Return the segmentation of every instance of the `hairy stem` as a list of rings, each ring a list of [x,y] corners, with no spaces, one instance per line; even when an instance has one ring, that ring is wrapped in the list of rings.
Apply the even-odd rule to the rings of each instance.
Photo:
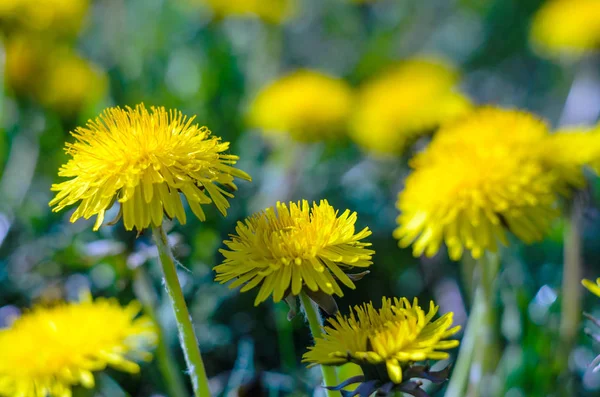
[[[174,312],[178,330],[178,335],[188,369],[188,372],[191,379],[195,397],[207,397],[211,395],[209,388],[204,366],[195,333],[179,281],[177,274],[174,258],[163,227],[159,226],[152,229],[154,240],[157,246],[161,265],[164,277],[165,285]]]
[[[323,333],[322,328],[322,320],[316,307],[308,296],[303,291],[300,295],[301,303],[312,334],[313,338],[321,337]],[[339,384],[334,366],[329,366],[321,365],[322,373],[325,386],[336,386]],[[327,395],[330,397],[338,397],[342,394],[338,393],[340,392],[327,390]]]

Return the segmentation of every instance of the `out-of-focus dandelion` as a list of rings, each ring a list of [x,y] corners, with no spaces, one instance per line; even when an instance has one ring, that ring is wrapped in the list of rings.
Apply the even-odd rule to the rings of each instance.
[[[55,212],[75,204],[79,204],[71,219],[72,223],[81,217],[87,218],[97,215],[94,231],[102,225],[105,213],[117,201],[121,206],[119,216],[123,217],[126,230],[136,229],[140,231],[151,226],[158,227],[162,225],[164,212],[171,218],[177,218],[181,224],[187,222],[181,195],[185,197],[193,213],[201,220],[206,219],[201,205],[213,203],[224,216],[229,205],[227,198],[234,196],[223,188],[235,190],[234,177],[250,180],[247,174],[231,166],[239,157],[225,153],[229,148],[229,142],[223,142],[206,128],[193,123],[194,118],[187,118],[177,111],[160,107],[147,110],[143,104],[132,108],[112,108],[105,110],[103,114],[83,127],[77,128],[73,134],[76,142],[67,144],[67,152],[72,158],[59,170],[59,176],[70,178],[68,181],[53,185],[52,190],[58,192],[50,204]]]
[[[420,307],[416,298],[412,304],[405,298],[392,300],[388,298],[382,298],[382,308],[376,310],[371,303],[354,307],[348,315],[337,314],[335,318],[330,319],[323,336],[316,338],[315,343],[303,357],[303,362],[309,362],[311,366],[318,364],[330,366],[341,365],[352,362],[360,365],[365,376],[352,379],[352,383],[363,383],[354,391],[366,396],[379,389],[389,392],[395,389],[410,393],[419,383],[409,381],[424,372],[424,368],[412,365],[417,361],[448,359],[449,355],[446,351],[459,345],[457,340],[447,339],[461,330],[459,326],[452,327],[454,313],[447,313],[435,320],[433,319],[439,307],[430,302],[428,313]]]
[[[268,136],[275,136],[282,133],[291,135],[294,140],[305,142],[318,141],[340,136],[344,131],[346,123],[352,109],[352,90],[343,80],[316,71],[306,70],[298,70],[271,83],[260,91],[251,105],[249,115],[249,121],[252,126],[259,128]]]
[[[528,244],[542,239],[559,213],[556,190],[556,173],[548,169],[539,155],[540,149],[548,135],[548,129],[545,123],[527,112],[489,107],[483,107],[460,119],[442,126],[426,149],[411,161],[414,171],[407,177],[405,190],[399,194],[397,205],[401,213],[398,219],[399,227],[393,233],[403,247],[413,244],[413,255],[434,256],[445,242],[451,259],[460,260],[466,252],[478,261],[473,278],[476,282],[473,309],[467,329],[473,329],[459,355],[462,370],[453,376],[449,386],[449,396],[462,396],[471,366],[477,367],[484,374],[478,379],[484,379],[495,370],[499,357],[496,328],[495,301],[495,282],[500,262],[497,255],[498,243],[508,244],[505,233],[509,232]],[[485,385],[479,380],[472,387],[480,391]]]
[[[81,385],[87,388],[94,387],[94,372],[101,371],[108,367],[131,373],[137,373],[141,370],[138,361],[148,361],[153,357],[150,353],[157,341],[157,328],[147,316],[139,316],[141,306],[135,302],[123,308],[116,300],[100,299],[93,300],[86,296],[80,303],[63,303],[53,307],[38,307],[18,318],[7,329],[0,329],[0,395],[5,396],[38,397],[43,396],[70,397],[72,386]]]
[[[267,22],[278,24],[283,22],[292,17],[297,7],[296,0],[187,0],[195,3],[205,5],[211,9],[215,16],[219,18],[230,17],[257,17]]]
[[[441,124],[452,120],[468,112],[471,107],[470,100],[456,89],[459,77],[458,73],[449,65],[441,61],[422,58],[414,58],[402,62],[382,75],[363,85],[357,96],[356,107],[352,118],[350,131],[352,139],[365,150],[380,154],[402,154],[408,145],[418,137],[431,132]]]
[[[509,231],[528,244],[541,239],[548,230],[551,222],[558,214],[555,203],[553,174],[546,171],[536,155],[537,146],[542,143],[547,134],[547,128],[544,123],[528,113],[494,108],[483,108],[464,118],[441,129],[425,152],[416,156],[412,164],[416,168],[407,179],[405,189],[400,193],[397,205],[401,213],[398,219],[399,226],[393,234],[404,248],[412,243],[414,255],[433,256],[439,251],[442,241],[446,243],[451,258],[458,261],[467,249],[474,258],[480,258],[485,251],[496,252],[498,241],[507,244],[505,232]]]
[[[40,103],[63,114],[69,114],[85,108],[89,105],[96,103],[104,97],[108,86],[107,78],[102,70],[85,59],[73,53],[67,53],[62,56],[54,56],[53,62],[48,63],[48,73],[43,84],[39,88]]]
[[[366,268],[372,264],[371,259],[374,252],[367,248],[371,244],[360,241],[372,234],[368,227],[356,232],[355,227],[357,215],[347,210],[340,214],[325,200],[311,205],[304,199],[300,204],[292,202],[288,205],[278,202],[275,208],[269,208],[237,224],[236,231],[237,235],[232,235],[231,240],[225,241],[227,248],[221,251],[225,258],[224,263],[213,268],[217,272],[216,281],[224,283],[235,279],[230,288],[242,286],[242,292],[259,286],[259,291],[255,301],[256,306],[272,295],[275,303],[288,295],[297,296],[303,291],[311,295],[319,293],[344,296],[338,282],[350,288],[355,288],[353,281],[345,272],[352,268]]]
[[[55,43],[44,38],[31,35],[15,35],[6,41],[6,83],[17,95],[31,98],[45,106],[62,114],[68,115],[81,110],[101,100],[105,95],[107,88],[107,77],[102,70],[80,56],[63,44]]]
[[[596,50],[600,47],[600,2],[596,0],[550,0],[545,3],[534,16],[531,29],[531,40],[540,52],[552,55],[564,54],[576,57],[588,52]]]

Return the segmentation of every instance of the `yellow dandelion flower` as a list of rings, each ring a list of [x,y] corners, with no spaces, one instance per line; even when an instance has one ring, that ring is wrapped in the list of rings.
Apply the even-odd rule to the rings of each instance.
[[[70,113],[78,110],[101,99],[105,94],[107,87],[107,79],[103,71],[99,69],[64,45],[54,43],[46,38],[32,35],[17,35],[11,37],[6,43],[6,83],[16,94],[29,97],[52,109],[61,113]]]
[[[182,225],[187,221],[181,198],[185,197],[193,213],[201,220],[205,220],[205,215],[201,205],[213,203],[224,216],[229,205],[227,198],[234,196],[216,184],[235,189],[234,177],[251,180],[247,174],[230,166],[238,160],[237,156],[223,153],[229,149],[229,143],[212,136],[208,129],[193,123],[194,118],[187,118],[177,111],[154,107],[149,111],[141,104],[134,108],[109,108],[99,117],[72,132],[76,142],[66,144],[66,152],[72,157],[59,171],[59,176],[72,179],[52,186],[52,190],[58,192],[50,204],[55,212],[74,204],[79,204],[71,218],[72,223],[82,217],[86,219],[96,215],[95,231],[103,224],[105,212],[118,200],[126,230],[135,228],[140,231],[150,226],[161,226],[164,212],[171,218],[177,218]]]
[[[583,170],[587,166],[591,167],[594,171],[598,172],[600,164],[600,130],[596,131],[592,131],[588,128],[582,127],[573,127],[559,130],[548,136],[540,147],[540,155],[544,164],[557,175],[557,190],[564,194],[569,194],[573,188],[580,188],[584,187],[586,183]]]
[[[597,278],[595,282],[587,279],[583,279],[582,281],[582,285],[596,296],[600,297],[600,278]]]
[[[388,298],[382,298],[382,308],[376,310],[371,303],[355,306],[348,316],[338,313],[335,318],[330,318],[323,336],[315,339],[315,343],[303,357],[303,362],[308,362],[312,365],[341,365],[351,361],[365,367],[381,364],[386,364],[387,375],[392,382],[399,384],[403,379],[403,371],[410,363],[426,360],[443,360],[450,356],[444,351],[459,346],[459,341],[446,339],[460,331],[460,326],[452,327],[453,313],[447,313],[434,321],[433,319],[439,308],[431,302],[427,313],[419,306],[416,297],[412,304],[405,298],[392,300]],[[364,370],[365,374],[372,371]]]
[[[352,107],[352,92],[349,86],[342,80],[312,70],[299,70],[283,77],[268,85],[260,91],[251,106],[249,116],[249,121],[252,126],[260,128],[267,134],[289,133],[293,139],[300,141],[317,141],[333,137],[339,136],[343,131]]]
[[[221,18],[226,17],[245,17],[252,16],[257,17],[267,22],[278,24],[283,22],[293,16],[296,6],[296,0],[191,0],[195,3],[203,4],[209,7],[217,17]]]
[[[234,288],[243,285],[242,292],[261,285],[254,305],[258,305],[272,295],[276,303],[289,294],[298,295],[304,287],[313,292],[320,291],[328,295],[344,296],[338,281],[350,288],[355,288],[354,283],[344,270],[352,268],[365,268],[371,265],[371,258],[374,252],[366,248],[371,244],[359,241],[372,234],[367,227],[355,234],[356,214],[346,210],[341,215],[325,200],[311,206],[304,199],[301,203],[290,203],[289,207],[285,204],[278,202],[275,208],[269,208],[237,224],[236,231],[237,235],[231,235],[231,240],[224,242],[228,249],[219,251],[224,255],[224,262],[213,269],[217,272],[216,280],[222,283],[235,280],[229,287]]]
[[[600,1],[596,0],[550,0],[541,7],[534,17],[531,29],[531,40],[541,52],[551,54],[562,54],[578,56],[586,52],[598,49],[600,45]]]
[[[494,108],[483,108],[464,118],[441,129],[426,150],[415,158],[412,165],[416,168],[407,179],[405,188],[399,195],[397,206],[401,213],[398,218],[399,227],[393,233],[403,248],[413,244],[413,255],[435,256],[443,241],[447,245],[450,257],[455,260],[459,260],[466,248],[474,258],[480,258],[485,251],[497,251],[497,241],[506,244],[505,230],[510,231],[526,243],[540,240],[557,214],[554,190],[555,177],[542,164],[536,151],[547,134],[547,126],[528,113]]]
[[[409,143],[418,137],[435,129],[442,123],[452,120],[468,112],[471,106],[468,98],[455,90],[458,80],[458,73],[444,62],[418,58],[413,58],[400,63],[393,69],[363,86],[358,93],[356,108],[351,123],[350,135],[357,144],[368,151],[381,154],[401,154]]]
[[[68,52],[58,56],[53,56],[53,62],[49,63],[49,68],[48,73],[43,84],[39,86],[39,92],[40,102],[45,105],[62,113],[69,113],[80,109],[101,99],[104,95],[107,89],[107,79],[105,74],[98,68],[86,60],[73,53]]]
[[[131,373],[138,373],[140,368],[136,361],[151,359],[150,349],[156,344],[157,334],[154,323],[146,316],[138,317],[141,306],[137,303],[132,303],[125,307],[120,306],[115,300],[99,299],[93,301],[89,298],[77,303],[65,303],[49,308],[36,308],[20,317],[8,328],[0,330],[0,396],[41,397],[49,396],[58,397],[71,397],[71,386],[80,385],[91,389],[94,385],[94,372],[101,371],[108,367]]]

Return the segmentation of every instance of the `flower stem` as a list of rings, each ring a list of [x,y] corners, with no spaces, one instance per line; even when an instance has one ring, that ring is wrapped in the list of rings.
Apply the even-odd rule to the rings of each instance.
[[[474,297],[474,301],[468,321],[461,343],[459,352],[445,395],[447,397],[463,397],[468,383],[476,342],[478,329],[481,327],[482,302],[483,298],[481,289],[477,289]]]
[[[308,296],[303,291],[300,295],[300,299],[302,304],[303,310],[306,316],[313,338],[317,338],[322,336],[322,320],[318,312],[318,310]],[[332,366],[321,365],[323,379],[325,386],[337,386],[339,382],[338,382],[335,368]],[[327,396],[332,397],[337,397],[341,395],[339,392],[327,390]]]
[[[565,222],[564,237],[564,261],[563,270],[561,320],[560,326],[561,348],[561,358],[565,367],[571,350],[575,341],[579,327],[581,305],[580,282],[582,277],[581,273],[581,260],[582,256],[581,249],[581,229],[583,206],[581,202],[581,198],[577,192],[574,196],[568,217]]]
[[[477,331],[477,340],[476,344],[478,347],[474,352],[470,378],[470,395],[474,396],[487,395],[495,395],[488,392],[483,393],[484,389],[489,391],[493,389],[494,381],[493,376],[500,358],[500,351],[498,340],[496,302],[496,279],[499,268],[499,255],[487,252],[479,259],[477,269],[480,273],[479,287],[481,291],[481,310],[480,325]]]
[[[495,299],[496,287],[496,279],[499,269],[499,255],[490,253],[485,253],[474,266],[471,260],[463,261],[463,277],[467,280],[471,279],[468,273],[476,272],[478,277],[474,277],[476,282],[472,308],[467,324],[456,365],[446,392],[446,397],[461,397],[465,396],[474,397],[485,395],[494,395],[494,388],[493,376],[499,360],[500,353],[498,341],[496,303]],[[488,392],[483,392],[486,387]]]
[[[143,266],[138,266],[134,271],[134,290],[137,298],[143,306],[145,313],[150,316],[158,328],[159,337],[156,352],[158,367],[165,382],[170,396],[175,397],[186,397],[187,393],[184,383],[168,343],[165,339],[165,333],[157,318],[156,311],[156,302],[157,300],[156,293],[152,286],[148,275]]]
[[[165,285],[175,315],[180,343],[183,351],[189,374],[191,379],[195,397],[210,397],[210,392],[204,366],[196,337],[189,313],[177,275],[175,261],[167,239],[166,234],[162,226],[152,228],[153,237],[157,247],[164,277]]]

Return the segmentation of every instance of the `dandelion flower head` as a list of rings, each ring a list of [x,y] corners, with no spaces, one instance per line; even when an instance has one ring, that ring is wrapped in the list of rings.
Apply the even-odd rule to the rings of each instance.
[[[217,274],[216,281],[223,283],[234,280],[230,288],[242,286],[241,291],[246,291],[261,285],[255,301],[256,306],[272,295],[275,303],[290,294],[299,295],[303,288],[331,295],[344,296],[338,281],[350,288],[355,288],[353,281],[344,271],[351,268],[365,268],[371,265],[371,259],[374,252],[366,248],[371,244],[360,241],[372,234],[367,227],[356,233],[355,226],[357,215],[347,210],[340,214],[325,200],[309,205],[308,201],[304,200],[300,203],[292,202],[288,205],[278,202],[275,208],[269,208],[237,224],[236,235],[230,235],[231,239],[224,242],[228,249],[220,250],[225,259],[223,263],[214,268]]]
[[[538,147],[547,135],[547,128],[544,123],[528,113],[489,107],[480,109],[468,116],[442,128],[425,151],[417,156],[412,163],[414,170],[407,179],[405,188],[399,195],[397,206],[401,213],[397,219],[399,226],[393,233],[403,248],[412,244],[414,255],[434,256],[445,241],[451,258],[458,261],[466,248],[474,258],[480,258],[485,251],[497,251],[497,241],[507,244],[506,229],[527,243],[540,240],[557,214],[555,206],[554,179],[553,174],[545,170],[537,154]]]
[[[104,72],[88,61],[82,58],[66,45],[55,42],[44,37],[28,34],[14,34],[6,42],[6,83],[16,94],[32,98],[47,107],[61,113],[71,113],[94,103],[103,97],[107,89],[107,79]]]
[[[563,54],[573,56],[579,56],[584,53],[596,50],[600,47],[600,0],[551,0],[544,3],[534,17],[531,30],[531,39],[540,51],[552,55],[558,55]]]
[[[52,62],[48,64],[49,68],[44,83],[39,88],[39,93],[40,101],[47,106],[63,113],[69,113],[80,109],[101,99],[107,90],[107,78],[103,71],[85,59],[71,52],[67,52],[57,56],[53,56]]]
[[[267,22],[278,24],[284,22],[292,16],[295,10],[296,4],[296,0],[193,0],[194,2],[207,5],[217,17],[221,18],[226,17],[246,17],[250,16],[257,17]]]
[[[382,154],[401,154],[414,139],[435,129],[442,123],[450,121],[468,112],[471,106],[469,99],[455,89],[460,76],[451,66],[441,61],[418,58],[413,58],[400,63],[386,73],[365,84],[357,95],[356,107],[351,123],[350,133],[353,140],[367,151]]]
[[[310,70],[298,70],[279,79],[268,85],[260,91],[251,106],[249,117],[250,124],[271,135],[275,134],[288,133],[293,139],[304,142],[317,141],[338,136],[343,133],[348,118],[352,109],[352,92],[350,88],[343,80]]]
[[[126,230],[136,229],[140,231],[150,226],[161,226],[164,212],[171,218],[177,218],[183,225],[186,221],[186,214],[182,202],[182,195],[186,198],[192,213],[201,220],[205,220],[205,214],[201,205],[213,203],[225,216],[232,194],[223,187],[235,190],[234,177],[251,180],[247,174],[232,167],[239,157],[228,154],[229,142],[223,142],[206,128],[193,123],[194,118],[186,118],[178,111],[152,107],[149,112],[143,104],[133,108],[110,108],[93,121],[89,120],[86,126],[77,128],[73,134],[76,142],[67,144],[66,151],[71,158],[59,171],[59,175],[70,180],[52,186],[52,190],[58,192],[50,204],[56,212],[68,206],[79,204],[71,218],[72,223],[82,217],[86,219],[96,215],[95,231],[102,225],[106,212],[117,200]]]
[[[405,298],[393,299],[383,297],[381,309],[375,309],[371,303],[355,306],[348,315],[337,314],[335,318],[330,318],[323,337],[316,338],[315,343],[303,357],[303,361],[316,365],[341,365],[351,361],[363,366],[386,364],[387,375],[392,382],[399,384],[403,379],[403,370],[406,365],[417,361],[446,359],[450,356],[444,351],[459,346],[459,341],[447,339],[460,330],[460,326],[452,327],[453,313],[447,313],[436,320],[432,320],[440,308],[431,301],[428,313],[420,307],[416,298],[412,304]]]
[[[93,302],[90,298],[77,303],[65,303],[49,308],[36,308],[17,319],[12,325],[5,329],[0,329],[0,396],[42,397],[46,396],[61,397],[70,397],[72,387],[78,384],[91,389],[94,385],[94,372],[101,371],[108,367],[131,373],[137,373],[141,370],[136,361],[147,361],[151,359],[150,351],[155,346],[157,339],[157,331],[152,321],[146,316],[138,317],[141,305],[134,303],[122,308],[115,300],[98,299]]]

